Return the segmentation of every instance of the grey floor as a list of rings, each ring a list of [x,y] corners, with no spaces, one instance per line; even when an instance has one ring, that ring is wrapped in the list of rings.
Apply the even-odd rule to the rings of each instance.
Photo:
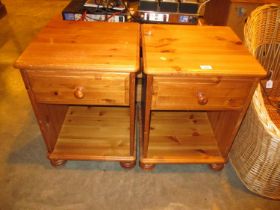
[[[54,210],[102,209],[165,210],[273,210],[280,209],[280,202],[262,198],[250,192],[242,185],[229,163],[222,172],[213,172],[204,165],[167,165],[157,166],[153,172],[143,172],[138,166],[131,170],[123,170],[117,163],[86,161],[70,161],[64,167],[56,169],[51,167],[46,157],[45,147],[18,70],[13,68],[13,63],[38,31],[46,24],[51,17],[59,13],[68,1],[62,0],[3,0],[9,13],[6,17],[0,20],[0,160],[0,210],[39,210],[43,209]]]

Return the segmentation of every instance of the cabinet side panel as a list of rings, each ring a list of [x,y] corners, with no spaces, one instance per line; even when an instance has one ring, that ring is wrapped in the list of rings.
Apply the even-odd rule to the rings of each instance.
[[[55,138],[56,140],[59,134],[65,118],[68,108],[68,106],[66,105],[46,105],[48,104],[44,105],[48,108],[48,115],[50,119],[51,120],[49,120],[52,125],[53,128],[56,134],[56,138]]]
[[[227,155],[236,133],[239,127],[239,123],[242,113],[242,111],[216,111],[214,112],[208,112],[208,117],[213,129],[215,135],[217,140],[218,146],[224,158],[227,159]]]
[[[147,75],[145,83],[146,88],[145,92],[146,92],[145,98],[144,115],[144,133],[143,138],[144,136],[143,143],[143,148],[142,153],[144,158],[146,158],[147,157],[149,141],[150,128],[151,112],[151,104],[153,88],[153,76],[149,75]]]
[[[130,112],[130,154],[132,157],[135,153],[136,152],[135,147],[135,119],[136,111],[135,113],[136,103],[135,99],[136,83],[136,74],[134,73],[130,73],[130,81],[129,88]]]
[[[225,159],[226,161],[228,158],[228,154],[242,121],[246,113],[252,97],[258,82],[258,80],[255,80],[252,85],[252,87],[246,102],[241,110],[233,111],[212,111],[208,112],[208,117],[211,124],[221,153]]]
[[[32,105],[36,118],[40,128],[42,134],[48,151],[48,153],[52,152],[53,150],[62,125],[68,108],[66,105],[51,105],[39,103],[36,101],[33,93],[30,87],[29,80],[25,70],[21,70],[21,74]]]

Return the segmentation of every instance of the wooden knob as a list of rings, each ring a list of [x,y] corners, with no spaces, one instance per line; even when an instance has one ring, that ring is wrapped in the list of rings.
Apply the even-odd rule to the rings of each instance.
[[[197,95],[198,97],[198,103],[201,105],[206,105],[208,103],[208,99],[204,93],[200,92],[199,91]]]
[[[85,98],[84,97],[85,95],[83,91],[85,89],[82,87],[77,87],[74,92],[74,96],[79,99]]]

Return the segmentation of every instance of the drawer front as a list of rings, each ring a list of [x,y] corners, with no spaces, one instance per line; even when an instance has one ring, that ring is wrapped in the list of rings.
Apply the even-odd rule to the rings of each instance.
[[[186,109],[193,110],[209,110],[228,109],[233,110],[242,108],[248,98],[254,81],[253,80],[239,79],[225,79],[209,78],[205,79],[193,78],[182,78],[154,77],[153,80],[152,103],[152,109],[167,110],[167,109],[178,110],[182,110]]]
[[[129,105],[129,73],[102,73],[88,72],[84,73],[76,72],[64,73],[66,72],[42,71],[28,70],[27,72],[29,81],[32,91],[34,94],[37,102],[42,103],[67,104],[80,104],[113,105]]]

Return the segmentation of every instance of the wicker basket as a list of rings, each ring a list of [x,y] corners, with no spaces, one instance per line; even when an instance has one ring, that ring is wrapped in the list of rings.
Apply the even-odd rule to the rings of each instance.
[[[280,14],[279,5],[274,4],[270,4],[259,7],[253,11],[245,25],[244,32],[244,36],[245,42],[249,50],[260,62],[268,72],[268,79],[273,80],[273,88],[265,89],[267,95],[273,98],[276,97],[280,97]],[[264,80],[263,84],[267,82]]]
[[[230,159],[235,170],[238,175],[247,188],[257,194],[274,199],[280,199],[280,133],[279,129],[271,119],[267,111],[264,101],[261,85],[259,85],[255,92],[250,106],[235,140],[230,155]],[[251,53],[257,58],[267,71],[274,71],[270,77],[274,82],[273,89],[265,93],[271,97],[279,97],[280,93],[280,84],[278,87],[280,76],[280,6],[275,4],[270,4],[259,7],[253,11],[248,19],[244,29],[245,38],[245,42]]]

